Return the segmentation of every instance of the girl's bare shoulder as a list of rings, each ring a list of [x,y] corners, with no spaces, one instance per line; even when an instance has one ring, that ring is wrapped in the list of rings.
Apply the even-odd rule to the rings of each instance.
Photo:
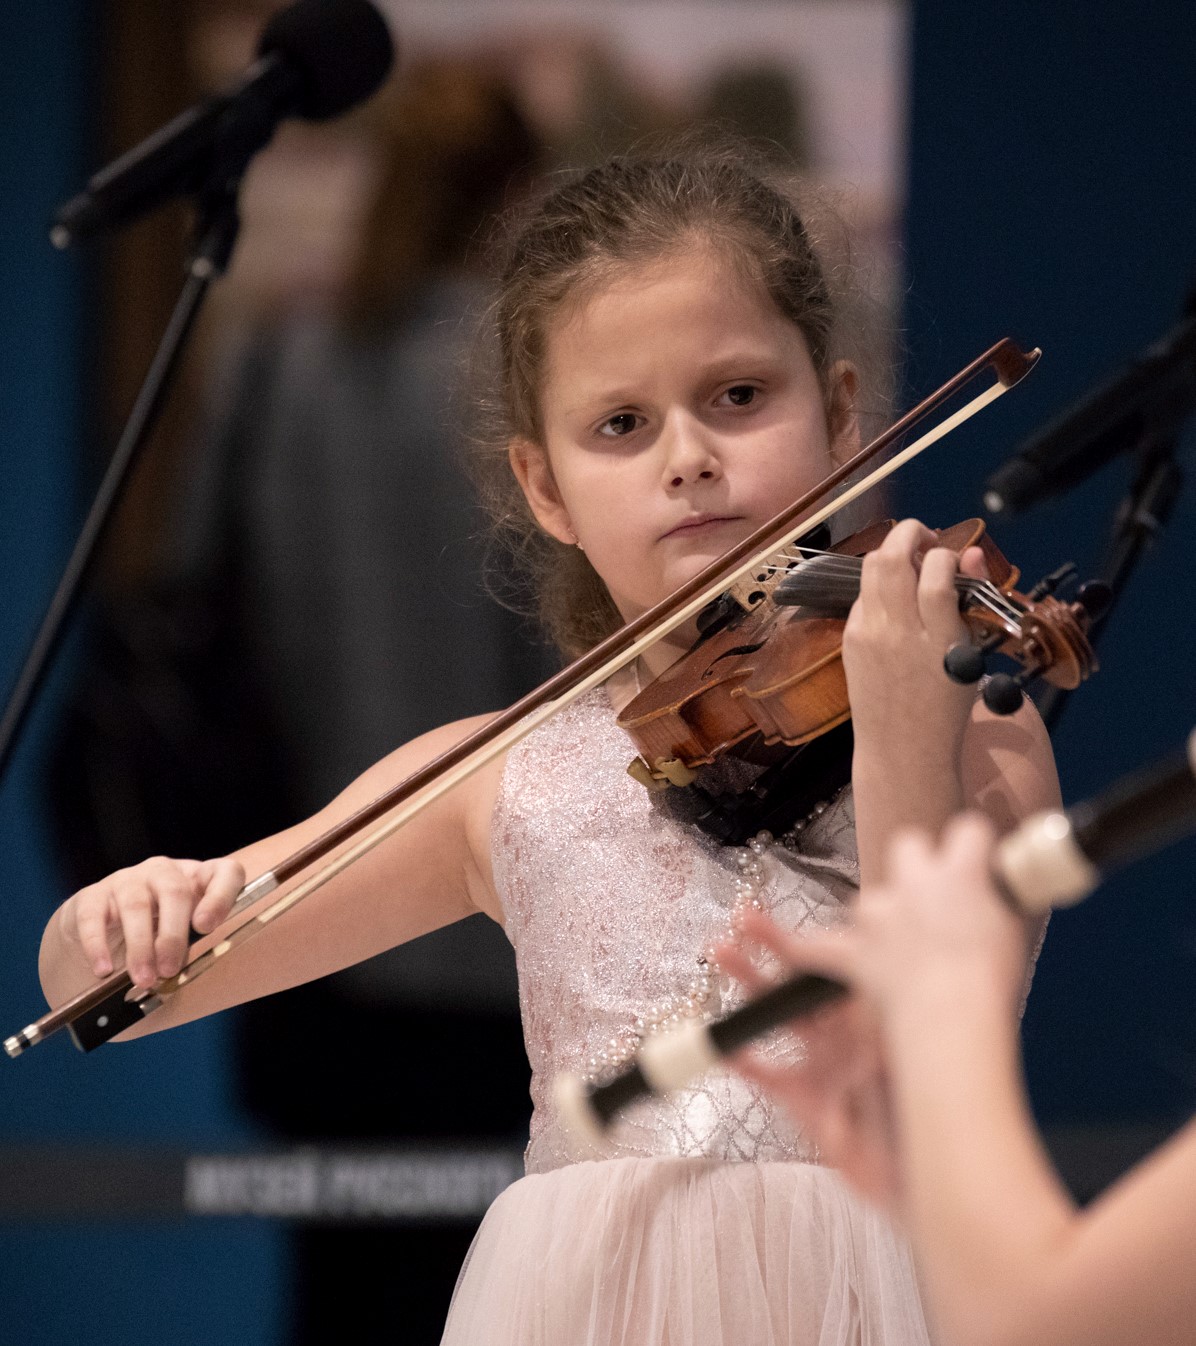
[[[443,798],[446,813],[463,845],[464,883],[470,905],[501,923],[503,918],[493,881],[490,850],[491,821],[501,782],[505,752],[491,758],[454,786]],[[436,760],[484,727],[494,718],[491,713],[448,723],[405,745],[378,764],[379,776],[396,782]]]

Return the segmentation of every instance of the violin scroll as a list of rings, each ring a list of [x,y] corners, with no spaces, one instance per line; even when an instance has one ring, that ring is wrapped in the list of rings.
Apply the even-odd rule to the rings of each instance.
[[[964,609],[964,617],[977,642],[953,646],[944,657],[944,669],[952,680],[964,684],[977,683],[988,671],[988,657],[994,653],[1010,657],[1022,666],[1016,674],[998,673],[990,675],[981,695],[986,705],[994,714],[1007,715],[1016,712],[1022,704],[1025,686],[1036,677],[1070,691],[1099,667],[1086,635],[1092,623],[1106,611],[1113,595],[1105,583],[1093,580],[1081,586],[1072,602],[1064,602],[1055,596],[1057,590],[1075,580],[1076,568],[1070,561],[1039,582],[1026,596],[1010,588],[1005,596],[1009,605],[980,604]],[[1016,618],[1012,620],[1009,607],[1016,608]]]

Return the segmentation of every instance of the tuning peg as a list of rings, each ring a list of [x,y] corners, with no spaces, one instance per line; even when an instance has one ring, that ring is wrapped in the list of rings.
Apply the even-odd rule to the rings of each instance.
[[[1084,583],[1077,592],[1076,600],[1087,612],[1090,620],[1096,621],[1105,615],[1113,601],[1113,592],[1111,586],[1104,581],[1096,580]]]
[[[982,694],[985,705],[996,715],[1004,716],[1017,712],[1023,701],[1025,683],[1036,675],[1037,670],[1027,670],[1016,675],[998,674],[992,676],[985,685]]]
[[[961,643],[951,647],[944,656],[944,668],[949,677],[955,682],[966,685],[975,684],[985,674],[987,667],[987,656],[1004,643],[1006,636],[1002,633],[998,633],[977,646],[966,643]]]
[[[955,682],[966,685],[975,684],[986,672],[985,652],[977,646],[965,642],[951,646],[944,657],[944,668],[948,676]]]

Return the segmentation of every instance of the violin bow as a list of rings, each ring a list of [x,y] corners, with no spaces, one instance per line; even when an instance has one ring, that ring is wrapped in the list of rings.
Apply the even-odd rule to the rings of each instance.
[[[4,1040],[5,1051],[13,1058],[68,1025],[83,1051],[101,1045],[157,1008],[223,957],[368,853],[423,810],[583,694],[602,683],[720,596],[734,581],[758,568],[760,563],[809,532],[1019,383],[1041,357],[1039,348],[1025,353],[1007,337],[979,356],[811,490],[690,579],[666,599],[621,628],[504,711],[352,815],[247,884],[238,895],[216,943],[196,952],[179,973],[132,999],[127,996],[134,983],[124,968]],[[987,371],[995,382],[825,505],[817,507],[827,494]],[[384,817],[381,823],[281,897],[255,911],[266,897]]]

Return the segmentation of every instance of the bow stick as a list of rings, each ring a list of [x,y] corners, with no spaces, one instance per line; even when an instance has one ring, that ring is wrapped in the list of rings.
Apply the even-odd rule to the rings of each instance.
[[[541,723],[633,661],[663,637],[691,619],[736,580],[758,568],[763,561],[813,529],[1020,382],[1041,356],[1040,349],[1023,352],[1007,337],[991,347],[815,487],[685,583],[677,591],[617,631],[473,733],[243,888],[236,900],[220,941],[195,955],[176,976],[162,981],[138,999],[126,998],[133,984],[127,970],[120,970],[5,1040],[5,1051],[13,1058],[64,1026],[72,1026],[78,1045],[89,1051],[140,1020],[236,946],[242,944],[401,828],[422,810],[533,731]],[[986,370],[995,375],[994,383],[861,480],[809,515],[804,512]],[[254,915],[249,908],[394,809],[389,818],[289,892]]]

